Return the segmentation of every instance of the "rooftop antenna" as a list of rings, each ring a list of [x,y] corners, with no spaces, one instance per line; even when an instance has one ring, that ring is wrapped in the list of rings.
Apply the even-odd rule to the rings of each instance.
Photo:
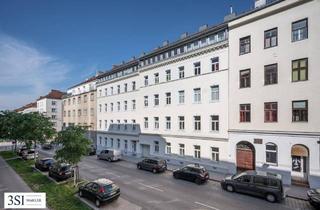
[[[233,7],[234,6],[230,5],[230,14],[234,13],[233,12]]]

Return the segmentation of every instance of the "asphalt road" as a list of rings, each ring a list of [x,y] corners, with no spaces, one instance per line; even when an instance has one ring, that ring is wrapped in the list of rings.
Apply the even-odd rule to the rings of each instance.
[[[104,177],[113,180],[121,189],[121,197],[127,204],[129,210],[131,204],[136,210],[136,207],[147,210],[156,210],[160,209],[171,210],[198,210],[202,209],[225,210],[237,210],[241,209],[252,210],[271,210],[285,210],[294,209],[298,210],[307,209],[312,209],[308,202],[290,198],[286,198],[282,203],[270,203],[262,199],[236,193],[230,193],[222,190],[219,183],[210,181],[202,185],[198,185],[193,183],[181,180],[177,180],[172,177],[172,173],[168,171],[160,174],[152,174],[151,172],[138,170],[135,164],[124,161],[110,163],[106,161],[96,159],[96,156],[90,156],[83,159],[80,164],[80,176],[85,179],[92,180]],[[51,156],[47,152],[44,156]],[[40,154],[44,154],[42,151]]]

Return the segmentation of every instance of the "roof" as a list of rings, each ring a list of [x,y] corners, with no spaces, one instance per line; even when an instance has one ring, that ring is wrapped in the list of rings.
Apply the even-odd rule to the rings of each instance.
[[[100,184],[108,185],[113,184],[113,181],[110,180],[105,178],[101,178],[93,181]]]
[[[37,101],[45,98],[50,99],[62,99],[62,96],[67,93],[65,93],[61,91],[52,89],[49,93],[50,94],[48,94],[44,96],[40,96],[38,100]]]
[[[106,76],[111,75],[114,73],[118,72],[125,69],[129,67],[135,66],[139,64],[139,59],[135,59],[118,65],[113,66],[111,70],[107,70],[106,72],[101,74],[96,77],[96,79],[102,78]]]
[[[16,112],[24,111],[25,109],[32,108],[36,108],[37,107],[37,103],[36,102],[32,102],[32,103],[27,104],[19,108],[14,110]]]
[[[72,86],[73,87],[67,88],[69,89],[79,86],[83,84],[85,84],[93,81],[97,79],[97,76],[93,76],[89,78],[84,81],[81,82],[77,84]]]

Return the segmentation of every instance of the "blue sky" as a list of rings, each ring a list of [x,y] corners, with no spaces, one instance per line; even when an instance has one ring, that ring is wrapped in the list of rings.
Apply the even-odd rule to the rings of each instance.
[[[99,70],[108,70],[112,65],[139,55],[143,52],[147,52],[162,44],[164,40],[174,41],[184,32],[192,33],[197,31],[199,26],[206,24],[212,25],[222,22],[225,15],[229,13],[229,6],[233,5],[234,11],[238,13],[252,8],[254,0],[135,0],[98,0],[92,1],[86,0],[56,0],[52,1],[46,0],[0,0],[0,109],[13,109],[33,101],[40,95],[46,94],[51,89],[65,90],[69,87],[93,75]]]

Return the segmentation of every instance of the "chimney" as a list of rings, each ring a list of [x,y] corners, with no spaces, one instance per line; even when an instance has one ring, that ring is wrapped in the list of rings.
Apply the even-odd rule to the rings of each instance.
[[[206,30],[208,28],[208,24],[206,24],[199,27],[199,32]]]
[[[233,7],[234,6],[230,5],[230,14],[229,14],[224,17],[224,22],[226,22],[236,17],[236,13],[233,11]]]
[[[254,7],[254,8],[258,8],[266,5],[267,1],[268,0],[255,0]]]
[[[187,37],[188,36],[188,32],[183,33],[180,37],[180,39],[183,39]]]

